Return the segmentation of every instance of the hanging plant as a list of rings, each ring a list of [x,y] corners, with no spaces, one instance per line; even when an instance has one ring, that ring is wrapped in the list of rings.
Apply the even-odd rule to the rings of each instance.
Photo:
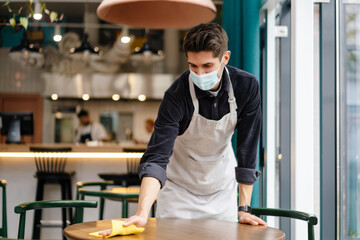
[[[18,9],[16,10],[12,9],[10,6],[11,1],[7,1],[1,6],[7,8],[9,13],[13,15],[12,16],[9,20],[8,24],[14,27],[17,25],[20,25],[26,29],[27,29],[29,22],[29,18],[33,18],[35,13],[34,10],[33,5],[34,7],[34,2],[33,0],[29,0],[27,5],[26,3]],[[51,11],[47,9],[46,5],[43,1],[41,4],[40,12],[41,14],[45,13],[48,17],[48,18],[51,23],[55,21],[61,21],[63,18],[63,14],[60,15],[60,18],[56,11]],[[22,13],[24,9],[28,9],[28,15],[23,17]],[[17,17],[19,20],[19,22],[17,22]]]

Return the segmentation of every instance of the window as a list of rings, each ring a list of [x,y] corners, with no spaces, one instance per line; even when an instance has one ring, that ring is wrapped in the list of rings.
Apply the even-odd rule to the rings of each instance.
[[[340,200],[340,233],[341,239],[359,239],[360,235],[359,230],[360,225],[359,198],[360,175],[359,175],[360,135],[360,4],[353,1],[353,4],[345,3],[349,1],[343,1],[340,10],[340,76],[339,101],[340,139],[340,167],[339,174]]]

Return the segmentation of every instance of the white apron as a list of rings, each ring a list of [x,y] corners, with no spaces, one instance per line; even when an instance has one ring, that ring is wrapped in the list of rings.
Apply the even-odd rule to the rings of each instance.
[[[157,200],[157,210],[156,217],[161,218],[174,218],[197,219],[210,218],[225,221],[238,221],[237,212],[237,183],[235,177],[235,168],[237,164],[231,144],[231,138],[237,122],[236,102],[228,70],[225,68],[229,78],[229,98],[230,112],[217,121],[204,118],[199,113],[199,104],[195,94],[194,85],[189,76],[189,84],[190,92],[194,107],[194,112],[190,123],[183,135],[177,137],[167,168],[167,180],[165,185],[160,191]]]

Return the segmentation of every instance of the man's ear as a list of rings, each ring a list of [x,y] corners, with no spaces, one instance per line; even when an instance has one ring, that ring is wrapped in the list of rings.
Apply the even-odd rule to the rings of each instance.
[[[225,52],[224,55],[224,65],[227,65],[230,59],[231,52],[229,50]]]

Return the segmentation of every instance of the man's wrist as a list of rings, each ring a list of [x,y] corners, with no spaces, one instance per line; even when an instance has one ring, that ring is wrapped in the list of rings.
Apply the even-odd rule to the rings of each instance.
[[[244,206],[239,206],[238,211],[241,212],[239,211],[250,213],[251,215],[252,210],[250,206],[248,205],[242,205]]]

